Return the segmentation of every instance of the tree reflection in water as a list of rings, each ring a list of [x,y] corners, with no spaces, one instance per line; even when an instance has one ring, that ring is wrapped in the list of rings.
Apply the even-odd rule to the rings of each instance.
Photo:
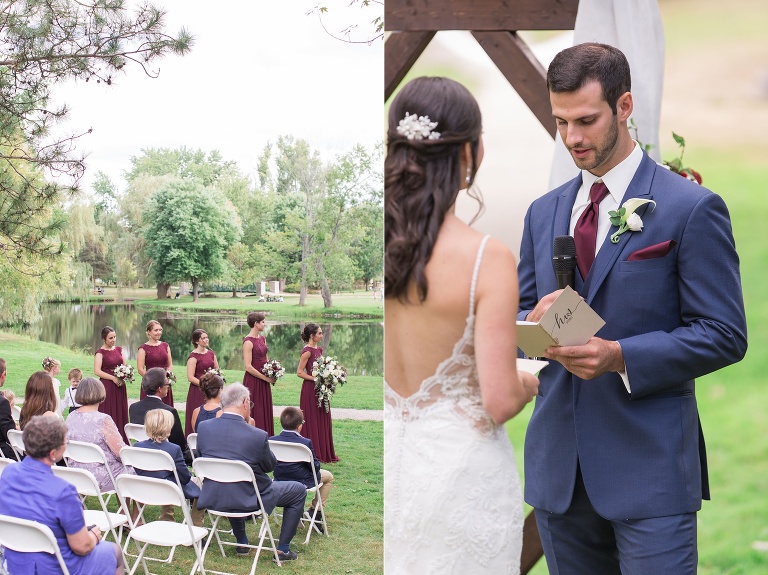
[[[242,341],[249,331],[244,315],[240,316],[203,315],[194,317],[140,310],[131,305],[47,304],[43,310],[43,320],[19,330],[33,338],[54,343],[90,354],[101,345],[100,330],[108,324],[117,330],[117,344],[124,349],[130,359],[135,359],[139,345],[146,342],[145,325],[151,319],[157,319],[163,326],[163,340],[170,345],[175,365],[183,365],[192,348],[191,334],[194,329],[206,329],[210,338],[210,348],[216,352],[222,369],[243,370]],[[324,334],[322,346],[328,354],[336,356],[352,375],[383,375],[383,325],[379,322],[360,323],[342,322],[315,322],[321,324]],[[278,359],[290,374],[296,372],[303,343],[299,335],[305,323],[275,319],[269,316],[264,334],[267,339],[270,358]]]

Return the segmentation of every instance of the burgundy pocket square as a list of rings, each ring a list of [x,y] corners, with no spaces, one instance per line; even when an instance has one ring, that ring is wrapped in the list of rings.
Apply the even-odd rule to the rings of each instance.
[[[656,258],[666,256],[674,247],[678,243],[674,240],[668,240],[668,241],[643,248],[632,253],[627,259],[627,261],[635,261]]]

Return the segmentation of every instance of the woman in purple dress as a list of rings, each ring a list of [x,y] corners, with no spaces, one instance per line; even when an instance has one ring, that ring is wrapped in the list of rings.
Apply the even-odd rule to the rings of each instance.
[[[156,367],[160,367],[170,371],[172,370],[172,358],[169,345],[161,340],[163,329],[161,324],[155,320],[150,320],[146,325],[146,332],[148,337],[148,341],[140,346],[137,355],[137,370],[142,377],[145,375],[147,370]],[[161,400],[172,408],[174,405],[172,389],[169,386],[167,395]],[[142,387],[140,394],[140,399],[145,399],[146,393]]]
[[[190,383],[186,404],[185,431],[185,437],[193,432],[191,417],[195,409],[204,403],[206,399],[200,388],[200,379],[207,369],[219,369],[218,361],[214,352],[209,349],[209,338],[207,332],[201,329],[195,329],[192,334],[192,342],[196,347],[189,355],[187,359],[187,376]]]
[[[100,333],[104,344],[95,352],[94,365],[94,374],[99,377],[106,390],[106,398],[98,407],[98,411],[108,414],[116,425],[124,442],[129,443],[124,430],[125,424],[129,423],[126,385],[119,378],[114,375],[114,369],[125,362],[122,348],[116,345],[116,333],[113,327],[105,326]]]
[[[302,351],[298,368],[297,374],[303,381],[300,399],[300,407],[304,415],[305,422],[300,434],[312,441],[317,457],[321,462],[330,463],[339,461],[334,450],[332,431],[332,418],[330,410],[326,413],[324,408],[318,407],[314,378],[311,374],[313,365],[317,358],[322,355],[323,348],[318,346],[323,337],[323,332],[319,325],[312,323],[306,325],[301,335],[302,339],[306,344]]]
[[[243,349],[245,372],[243,384],[249,389],[253,405],[251,415],[255,422],[255,426],[265,431],[271,436],[275,435],[271,388],[275,380],[263,374],[263,367],[267,361],[267,355],[268,349],[265,338],[261,333],[266,325],[264,312],[250,312],[247,317],[247,322],[252,331],[243,340]]]

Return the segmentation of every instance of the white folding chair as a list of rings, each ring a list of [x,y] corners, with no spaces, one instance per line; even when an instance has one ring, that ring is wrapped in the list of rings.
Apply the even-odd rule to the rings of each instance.
[[[25,449],[23,441],[23,432],[18,430],[11,429],[7,431],[8,442],[12,447],[16,455],[17,460],[21,461],[25,453]]]
[[[98,445],[74,440],[70,440],[67,444],[64,457],[83,464],[99,464],[104,466],[110,478],[112,485],[115,486],[115,480],[103,450]],[[102,491],[100,492],[106,496],[105,504],[108,504],[112,496],[116,494],[120,504],[128,515],[129,511],[123,500],[115,489]]]
[[[125,424],[124,429],[126,436],[131,443],[131,445],[136,442],[145,440],[150,439],[146,432],[145,426],[141,424],[131,423]]]
[[[328,530],[322,501],[319,495],[319,490],[323,483],[318,481],[315,473],[314,462],[314,458],[310,449],[303,444],[286,442],[275,440],[269,440],[270,449],[273,453],[279,462],[290,463],[296,463],[303,462],[309,465],[314,482],[314,487],[307,487],[307,493],[317,494],[317,503],[314,508],[314,512],[311,516],[307,511],[302,518],[302,524],[308,523],[307,534],[304,544],[308,544],[313,530],[315,530],[328,536]],[[323,530],[318,529],[317,524],[322,524]],[[319,512],[321,519],[316,518]]]
[[[198,571],[205,575],[200,543],[208,533],[208,529],[194,526],[183,493],[178,485],[166,480],[134,475],[122,474],[116,478],[117,488],[122,497],[131,499],[137,503],[139,511],[137,518],[131,522],[132,527],[126,540],[126,548],[131,540],[140,546],[138,555],[129,575],[133,575],[141,563],[146,575],[152,575],[147,566],[145,554],[148,546],[153,545],[172,548],[166,560],[154,559],[166,563],[171,563],[177,545],[192,546],[195,551],[196,559],[189,574],[191,575]],[[156,521],[140,524],[143,519],[143,512],[146,505],[160,506],[165,505],[174,505],[182,508],[184,519],[183,523],[173,523],[165,521]]]
[[[187,441],[193,461],[194,461],[195,457],[195,452],[197,449],[197,441],[198,433],[190,433],[187,437]]]
[[[21,553],[43,552],[55,555],[63,575],[71,575],[61,554],[57,541],[50,528],[46,525],[37,522],[4,515],[0,515],[0,545]]]
[[[271,549],[277,564],[281,565],[276,546],[269,523],[268,516],[263,511],[263,502],[251,467],[243,461],[218,459],[206,457],[199,457],[192,462],[197,477],[203,480],[210,480],[222,483],[231,483],[244,482],[251,483],[255,491],[259,506],[259,510],[242,512],[228,512],[208,508],[207,512],[212,518],[211,530],[217,540],[222,556],[226,556],[223,545],[252,548],[256,550],[250,575],[254,575],[261,549]],[[217,529],[217,525],[222,517],[233,518],[252,518],[254,522],[259,528],[259,541],[257,545],[250,544],[246,545],[235,542],[221,541]],[[203,562],[213,537],[208,539],[203,550]],[[265,547],[263,542],[268,534],[271,546]],[[237,575],[229,573],[217,571],[209,571],[221,575]],[[260,526],[256,522],[256,517],[260,517],[261,521]]]
[[[0,456],[0,476],[1,476],[4,469],[9,465],[17,462],[16,460],[5,457]]]
[[[18,423],[20,416],[21,408],[17,405],[13,405],[11,408],[13,420]]]
[[[55,465],[51,467],[55,475],[67,481],[75,487],[83,504],[86,525],[96,524],[105,535],[111,533],[114,541],[119,545],[121,544],[123,526],[129,522],[128,516],[123,513],[113,513],[108,510],[106,502],[99,489],[98,483],[94,475],[88,470]],[[99,501],[100,509],[86,509],[86,498],[90,496],[94,497]]]

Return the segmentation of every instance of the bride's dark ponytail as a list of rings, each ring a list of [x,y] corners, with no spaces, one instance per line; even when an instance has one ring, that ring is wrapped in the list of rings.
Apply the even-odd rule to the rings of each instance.
[[[425,267],[431,256],[438,233],[446,214],[455,201],[466,174],[461,173],[461,161],[464,145],[470,142],[472,154],[471,182],[475,177],[478,144],[482,128],[481,114],[475,99],[465,87],[450,79],[439,77],[420,77],[409,82],[394,99],[389,110],[387,156],[385,162],[385,275],[386,297],[409,302],[408,292],[413,281],[420,302],[426,298],[428,288],[425,273]],[[406,134],[398,132],[398,126],[405,117],[412,114],[428,117],[430,122],[438,122],[432,131],[440,134],[437,138],[408,139]]]

